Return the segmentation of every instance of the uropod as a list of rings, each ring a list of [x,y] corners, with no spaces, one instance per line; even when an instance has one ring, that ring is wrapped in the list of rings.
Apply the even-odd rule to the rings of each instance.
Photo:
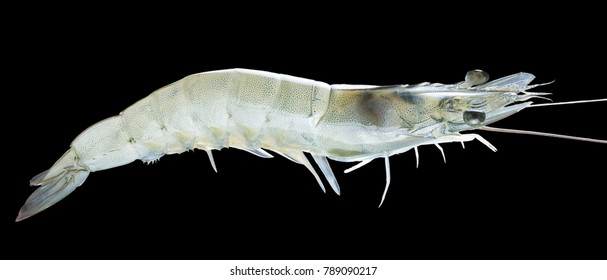
[[[487,73],[480,70],[469,71],[462,82],[453,84],[427,83],[387,86],[329,84],[293,76],[249,69],[229,69],[193,74],[155,91],[118,114],[92,125],[77,136],[62,157],[49,169],[32,178],[30,184],[38,187],[29,197],[19,212],[17,221],[25,219],[48,208],[65,197],[84,182],[90,173],[127,164],[137,160],[152,162],[167,154],[175,154],[194,149],[205,150],[216,171],[212,151],[228,147],[244,150],[261,157],[272,158],[270,151],[303,165],[310,171],[325,192],[323,181],[304,153],[309,153],[335,193],[340,194],[340,188],[327,159],[358,163],[344,172],[350,172],[377,158],[385,159],[386,183],[380,206],[383,202],[390,183],[389,157],[412,150],[418,155],[418,146],[434,145],[443,151],[439,144],[478,140],[495,152],[495,147],[479,135],[467,131],[480,130],[557,137],[605,144],[607,141],[573,136],[492,127],[488,125],[531,107],[607,101],[603,99],[552,103],[533,104],[532,98],[546,98],[547,93],[528,91],[543,84],[530,85],[535,76],[522,72],[490,81]]]

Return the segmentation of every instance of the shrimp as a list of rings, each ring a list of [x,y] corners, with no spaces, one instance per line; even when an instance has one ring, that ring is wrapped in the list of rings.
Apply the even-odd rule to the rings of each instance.
[[[478,129],[510,133],[521,133],[603,143],[607,141],[529,131],[501,129],[487,126],[529,107],[556,103],[533,104],[529,99],[542,98],[550,93],[532,92],[528,90],[545,84],[529,85],[535,77],[531,74],[522,72],[491,81],[487,73],[479,70],[468,71],[463,82],[454,84],[424,83],[413,85],[378,86],[331,84],[287,75],[249,69],[230,69],[193,74],[155,91],[118,114],[92,125],[77,136],[63,155],[51,168],[32,178],[30,184],[39,187],[29,196],[15,220],[20,221],[36,214],[55,204],[83,184],[90,173],[125,165],[137,160],[152,164],[166,154],[176,154],[195,149],[205,150],[213,168],[217,172],[212,151],[228,147],[240,149],[265,158],[273,158],[269,151],[305,166],[315,178],[323,192],[327,192],[324,183],[305,153],[309,153],[334,192],[339,195],[340,187],[327,159],[358,163],[344,172],[348,173],[378,158],[385,159],[386,181],[380,207],[384,200],[390,183],[390,156],[414,150],[417,157],[419,146],[434,145],[442,151],[440,144],[478,140],[492,150],[498,149],[478,134],[461,132]],[[589,102],[607,101],[600,99]]]

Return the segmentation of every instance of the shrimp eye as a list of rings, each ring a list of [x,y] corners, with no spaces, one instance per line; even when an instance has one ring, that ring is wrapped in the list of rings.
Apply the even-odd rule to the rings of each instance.
[[[489,79],[489,75],[487,72],[480,70],[473,70],[467,72],[465,78],[465,82],[472,86],[480,85],[486,83]]]
[[[485,120],[486,116],[484,112],[478,111],[464,111],[463,116],[464,122],[468,125],[472,127],[476,127],[481,125]]]

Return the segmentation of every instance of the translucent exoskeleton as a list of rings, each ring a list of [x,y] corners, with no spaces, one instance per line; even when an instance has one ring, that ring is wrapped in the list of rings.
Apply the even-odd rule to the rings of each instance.
[[[191,75],[155,91],[117,115],[98,122],[85,130],[73,140],[68,151],[48,170],[32,178],[31,185],[41,186],[27,199],[18,216],[17,221],[33,216],[61,200],[84,182],[90,173],[127,164],[137,160],[152,162],[167,154],[175,154],[194,149],[206,150],[214,170],[216,168],[211,151],[229,147],[240,149],[262,157],[271,158],[270,151],[303,165],[310,171],[325,192],[323,181],[304,153],[309,153],[335,193],[340,194],[340,188],[327,159],[345,162],[359,162],[345,172],[351,172],[377,158],[385,159],[386,183],[382,204],[390,183],[390,156],[413,150],[418,154],[417,147],[425,145],[434,145],[443,151],[438,144],[478,140],[492,150],[497,149],[478,134],[467,132],[476,129],[550,136],[601,143],[607,141],[570,136],[488,127],[493,123],[530,107],[544,105],[559,105],[564,103],[531,104],[531,98],[543,98],[546,93],[528,91],[543,84],[529,85],[535,77],[528,73],[519,73],[490,81],[487,73],[479,70],[468,71],[463,82],[452,84],[426,83],[411,85],[378,86],[362,85],[331,85],[321,82],[286,75],[247,69],[228,69]],[[606,101],[602,99],[589,102]]]

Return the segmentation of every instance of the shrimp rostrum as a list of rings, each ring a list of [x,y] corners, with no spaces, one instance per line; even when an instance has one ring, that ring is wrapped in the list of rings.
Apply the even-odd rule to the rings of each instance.
[[[358,85],[331,85],[321,82],[286,75],[248,69],[231,69],[193,74],[158,90],[129,107],[119,114],[92,125],[75,138],[66,152],[50,169],[39,174],[30,181],[30,185],[39,186],[27,200],[18,215],[17,222],[42,211],[61,200],[84,182],[90,173],[127,164],[134,161],[153,162],[166,154],[175,154],[194,149],[206,150],[214,170],[216,170],[211,151],[229,147],[244,150],[261,157],[272,158],[270,151],[303,165],[310,171],[325,192],[323,181],[304,153],[309,153],[333,190],[340,195],[340,188],[327,159],[345,162],[360,162],[345,172],[356,169],[377,158],[384,158],[386,168],[386,192],[390,181],[389,156],[413,150],[417,153],[418,146],[455,142],[478,140],[493,150],[497,149],[478,134],[461,132],[477,129],[500,130],[486,126],[533,105],[529,99],[548,94],[528,91],[542,84],[530,85],[535,76],[528,73],[518,73],[489,82],[488,74],[479,70],[469,71],[462,82],[454,84],[424,83],[413,85],[380,86]],[[605,140],[581,139],[605,144]],[[538,132],[513,131],[517,133],[543,134]]]

